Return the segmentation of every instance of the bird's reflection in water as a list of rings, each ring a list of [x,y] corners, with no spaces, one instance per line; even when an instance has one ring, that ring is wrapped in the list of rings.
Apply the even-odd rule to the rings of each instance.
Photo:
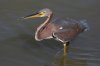
[[[52,62],[49,63],[51,64],[44,64],[44,66],[73,66],[74,63],[74,66],[86,66],[87,64],[87,60],[83,60],[73,59],[70,58],[68,52],[70,50],[67,50],[67,52],[66,57],[63,53],[63,49],[60,49],[54,56]],[[68,48],[67,47],[67,49],[68,49]]]
[[[50,62],[50,64],[44,64],[44,66],[67,66],[67,62],[69,64],[69,63],[72,63],[68,60],[68,55],[67,54],[65,55],[63,54],[63,49],[61,49],[54,55],[53,60],[52,62]],[[67,50],[68,51],[68,50]],[[68,52],[67,53],[68,53]]]
[[[56,66],[66,66],[67,65],[68,55],[67,57],[68,51],[68,46],[67,48],[67,54],[65,55],[63,54],[63,50],[65,49],[62,49],[56,53],[56,55],[54,57],[53,65]]]

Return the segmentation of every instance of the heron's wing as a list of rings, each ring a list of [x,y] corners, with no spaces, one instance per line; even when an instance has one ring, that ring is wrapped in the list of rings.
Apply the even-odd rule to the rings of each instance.
[[[66,28],[69,29],[69,28],[76,29],[77,28],[81,30],[79,31],[85,31],[89,29],[89,27],[87,23],[86,24],[86,20],[76,20],[68,18],[57,18],[53,20],[52,23],[57,26],[63,27],[65,30]]]
[[[59,31],[57,28],[57,32],[55,32],[54,31],[53,36],[57,38],[55,39],[62,41],[63,42],[67,41],[71,41],[73,39],[80,33],[85,29],[82,25],[82,28],[80,22],[75,20],[69,19],[64,19],[66,20],[60,19],[56,19],[58,20],[53,21],[53,23],[55,26],[59,26]]]
[[[65,30],[67,29],[65,29],[61,29],[63,30],[59,30],[58,32],[53,33],[53,36],[58,40],[62,42],[66,42],[70,41],[75,38],[78,34],[76,30],[70,29]]]

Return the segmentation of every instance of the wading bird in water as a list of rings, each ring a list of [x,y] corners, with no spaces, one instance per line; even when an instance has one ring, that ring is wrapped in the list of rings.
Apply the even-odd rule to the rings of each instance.
[[[88,27],[86,23],[83,21],[79,21],[72,19],[68,18],[64,19],[60,18],[57,18],[53,20],[52,21],[53,17],[53,13],[50,9],[46,8],[43,9],[35,13],[24,17],[24,19],[33,18],[43,17],[47,17],[47,18],[37,29],[35,33],[35,38],[37,41],[41,41],[41,40],[54,38],[55,39],[62,42],[64,47],[64,55],[66,55],[66,49],[69,47],[67,47],[70,41],[72,40],[81,33],[86,30],[87,30],[87,26]]]

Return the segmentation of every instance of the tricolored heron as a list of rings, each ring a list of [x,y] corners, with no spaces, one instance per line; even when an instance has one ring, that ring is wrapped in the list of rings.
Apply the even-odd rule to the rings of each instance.
[[[87,27],[86,23],[82,22],[84,21],[79,21],[67,18],[68,19],[64,19],[60,18],[52,20],[53,18],[53,13],[50,9],[46,8],[43,9],[35,13],[24,17],[24,19],[32,18],[43,17],[47,17],[47,18],[37,29],[35,33],[35,38],[37,41],[41,41],[41,40],[54,38],[55,39],[62,42],[64,46],[64,55],[66,55],[66,53],[67,45],[65,44],[69,44],[69,42],[73,39],[79,34],[87,29]]]

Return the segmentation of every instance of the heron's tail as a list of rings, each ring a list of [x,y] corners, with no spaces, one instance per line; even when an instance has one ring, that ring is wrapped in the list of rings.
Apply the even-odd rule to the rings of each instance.
[[[89,30],[89,27],[87,23],[86,24],[87,20],[80,20],[80,24],[81,26],[84,30],[85,31]]]

